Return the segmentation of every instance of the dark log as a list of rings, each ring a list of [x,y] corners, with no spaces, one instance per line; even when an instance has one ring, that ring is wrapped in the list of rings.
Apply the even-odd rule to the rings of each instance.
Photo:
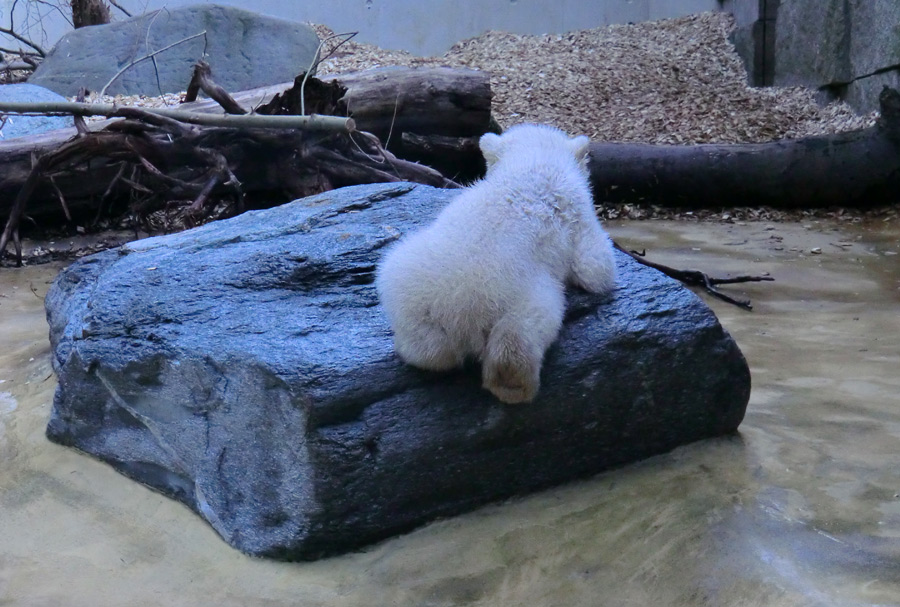
[[[423,135],[405,131],[402,135],[402,148],[399,153],[408,158],[421,162],[438,170],[456,180],[468,181],[482,175],[485,171],[485,163],[479,148],[479,137],[453,137],[441,135]]]
[[[757,144],[658,145],[623,143],[595,143],[591,145],[590,169],[595,198],[598,203],[642,203],[703,208],[753,206],[769,206],[779,208],[806,208],[839,206],[860,208],[897,202],[900,197],[900,114],[896,92],[886,88],[881,97],[882,119],[875,127],[839,134]]]
[[[275,96],[268,104],[259,107],[258,113],[274,114],[320,113],[352,116],[360,129],[375,134],[389,150],[403,158],[429,165],[454,179],[470,181],[484,173],[484,164],[477,142],[479,136],[493,129],[490,113],[491,95],[489,76],[484,72],[446,68],[383,68],[359,73],[343,75],[335,79],[326,76],[321,80],[311,77],[302,87],[304,75],[299,75],[291,88]],[[305,90],[303,97],[305,105],[301,105],[301,87]]]
[[[406,132],[454,137],[473,137],[492,130],[490,109],[492,96],[489,73],[474,70],[451,68],[410,68],[388,67],[346,74],[320,76],[322,83],[336,82],[347,89],[340,102],[337,113],[344,111],[355,120],[358,129],[376,134],[384,143],[389,137],[396,145]],[[258,108],[268,102],[277,94],[282,94],[299,83],[284,83],[233,94],[235,101],[245,108]],[[214,101],[206,100],[187,105],[185,109],[196,111],[222,111]],[[291,107],[299,112],[299,103],[295,100]]]
[[[350,116],[354,118],[359,128],[374,134],[384,141],[389,138],[400,141],[404,132],[455,137],[480,136],[490,129],[490,105],[492,97],[489,74],[477,71],[447,68],[412,69],[408,68],[382,68],[338,77],[338,82],[347,87],[344,103]]]

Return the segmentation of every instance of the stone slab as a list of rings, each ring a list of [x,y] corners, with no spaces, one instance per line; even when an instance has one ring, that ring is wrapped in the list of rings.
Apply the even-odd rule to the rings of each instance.
[[[547,353],[538,399],[530,405],[504,406],[481,388],[477,365],[440,375],[405,366],[393,351],[389,326],[376,298],[372,275],[383,248],[433,217],[454,193],[405,183],[346,188],[176,234],[139,241],[80,260],[61,273],[45,299],[55,368],[59,381],[47,433],[51,439],[98,457],[127,475],[189,505],[235,547],[250,554],[285,559],[309,559],[340,553],[485,504],[587,476],[705,438],[734,432],[743,418],[750,392],[750,374],[743,354],[701,299],[676,282],[619,254],[620,288],[609,298],[571,291],[563,331]]]

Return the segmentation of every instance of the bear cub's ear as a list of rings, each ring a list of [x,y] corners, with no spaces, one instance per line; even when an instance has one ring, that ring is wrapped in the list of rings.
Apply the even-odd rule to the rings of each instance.
[[[589,150],[590,139],[586,136],[582,135],[569,139],[568,143],[569,147],[578,162],[580,162],[586,159]]]
[[[479,139],[479,146],[486,162],[487,168],[489,168],[499,160],[502,146],[501,138],[497,134],[491,133],[486,133]]]

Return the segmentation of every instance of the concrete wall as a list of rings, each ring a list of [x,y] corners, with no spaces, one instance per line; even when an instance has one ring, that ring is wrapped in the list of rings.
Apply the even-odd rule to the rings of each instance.
[[[281,18],[322,23],[339,32],[360,31],[357,40],[392,49],[403,49],[419,55],[441,55],[454,43],[494,29],[530,34],[555,33],[619,23],[636,22],[681,16],[702,11],[719,10],[723,0],[307,0],[215,0],[219,4],[226,4]],[[34,36],[40,36],[38,27],[42,25],[47,32],[45,43],[49,46],[65,31],[66,25],[57,12],[44,5],[35,5],[29,2]],[[158,8],[204,3],[200,0],[119,0],[119,4],[135,14]],[[0,23],[7,26],[9,9],[14,0],[0,0]],[[16,22],[25,24],[24,1],[20,0]],[[41,20],[36,17],[40,12],[45,15]],[[113,15],[122,15],[113,8]],[[64,0],[54,0],[65,5]]]
[[[767,86],[773,84],[775,56],[775,40],[776,36],[775,23],[779,0],[723,0],[723,9],[732,13],[735,19],[735,30],[732,35],[732,40],[738,53],[743,59],[748,75],[749,83],[754,86]]]
[[[878,96],[885,84],[900,89],[900,0],[782,0],[776,23],[776,60],[774,68],[774,84],[781,86],[802,85],[817,88],[830,98],[844,99],[857,110],[868,111],[878,108]]]
[[[804,86],[817,89],[823,102],[841,98],[861,113],[878,109],[878,97],[884,85],[900,89],[900,0],[725,0],[722,8],[735,14],[736,28],[733,38],[737,50],[744,60],[751,85]]]

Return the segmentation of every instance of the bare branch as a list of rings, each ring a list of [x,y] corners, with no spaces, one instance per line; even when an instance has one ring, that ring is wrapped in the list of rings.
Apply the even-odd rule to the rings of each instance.
[[[119,70],[101,90],[99,94],[101,96],[105,95],[108,88],[126,71],[138,63],[150,59],[163,52],[172,48],[173,47],[199,37],[206,35],[206,30],[185,38],[168,45],[149,54],[134,60]]]
[[[355,122],[349,117],[315,115],[303,116],[279,115],[275,116],[257,115],[219,115],[164,108],[121,108],[115,105],[68,102],[16,103],[5,102],[0,104],[0,113],[33,114],[62,114],[87,116],[98,115],[109,117],[130,117],[138,113],[154,114],[189,124],[238,128],[295,129],[326,131],[351,132],[355,130]]]
[[[311,74],[323,60],[329,57],[341,46],[357,35],[359,32],[349,32],[351,33],[333,34],[320,41],[313,59],[304,76],[300,89],[301,115],[305,115],[305,85]],[[321,51],[326,41],[340,37],[346,37],[330,50],[328,54],[323,59],[321,56]]]
[[[129,17],[132,17],[132,14],[124,8],[117,2],[114,0],[107,0],[110,5],[116,8]]]
[[[46,57],[46,51],[39,45],[33,42],[27,38],[19,34],[13,29],[14,27],[12,21],[12,11],[10,11],[10,27],[6,28],[0,27],[0,34],[5,34],[34,49],[37,54],[42,57]],[[14,54],[17,51],[13,51]]]
[[[240,106],[229,93],[212,79],[210,64],[203,60],[199,60],[195,65],[193,75],[186,92],[184,100],[185,103],[195,101],[200,90],[212,99],[216,101],[228,114],[241,115],[247,114],[247,110]]]
[[[617,243],[613,242],[613,246],[618,250],[628,255],[641,264],[652,268],[687,285],[696,286],[702,286],[709,294],[722,300],[747,310],[752,310],[752,306],[749,300],[733,298],[714,287],[718,284],[730,284],[748,282],[774,281],[775,279],[769,276],[743,276],[728,278],[711,278],[706,273],[695,270],[680,270],[645,259],[645,252],[640,253],[623,248]]]

